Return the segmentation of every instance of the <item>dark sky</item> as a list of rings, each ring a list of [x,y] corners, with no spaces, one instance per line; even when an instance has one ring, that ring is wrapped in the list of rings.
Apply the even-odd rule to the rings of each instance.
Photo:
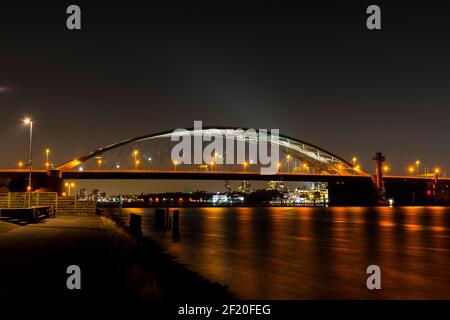
[[[295,1],[295,5],[273,1],[268,4],[221,1],[175,3],[150,1],[93,1],[89,2],[9,1],[0,5],[0,167],[11,167],[27,156],[27,131],[19,121],[27,114],[35,118],[36,158],[47,146],[54,150],[55,162],[62,162],[101,146],[126,138],[179,127],[192,127],[194,120],[203,120],[205,125],[263,128],[279,128],[282,133],[316,144],[349,160],[356,154],[367,171],[372,171],[371,158],[376,150],[385,153],[394,171],[404,173],[407,165],[419,159],[426,165],[450,168],[449,128],[450,106],[450,6],[447,1]],[[82,31],[66,30],[66,6],[77,3],[82,9]],[[377,3],[382,9],[382,30],[370,31],[366,29],[366,7]]]

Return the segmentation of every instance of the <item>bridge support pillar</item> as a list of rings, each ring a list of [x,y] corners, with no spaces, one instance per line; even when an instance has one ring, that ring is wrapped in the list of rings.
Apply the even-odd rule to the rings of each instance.
[[[383,162],[385,161],[385,157],[383,156],[381,152],[377,152],[373,158],[375,162],[376,168],[376,173],[375,180],[377,189],[380,196],[383,196],[384,194],[383,178],[382,174],[383,170],[382,171]]]

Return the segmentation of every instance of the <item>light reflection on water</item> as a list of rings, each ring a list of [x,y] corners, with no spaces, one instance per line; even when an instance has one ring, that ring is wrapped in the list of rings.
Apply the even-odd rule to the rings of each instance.
[[[450,298],[450,209],[439,207],[366,208],[360,207],[332,207],[324,208],[180,208],[180,242],[173,242],[171,231],[161,232],[153,227],[153,209],[122,209],[122,215],[126,221],[129,211],[143,215],[144,234],[149,235],[182,263],[212,280],[229,286],[231,292],[240,298],[257,299],[373,299],[407,299]],[[372,264],[380,265],[382,272],[382,291],[369,291],[366,287],[366,267]]]

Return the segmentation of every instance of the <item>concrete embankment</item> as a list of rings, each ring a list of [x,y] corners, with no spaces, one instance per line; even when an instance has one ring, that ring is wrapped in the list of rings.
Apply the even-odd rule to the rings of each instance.
[[[229,297],[224,287],[218,284],[213,284],[175,262],[147,238],[134,238],[107,217],[90,217],[58,216],[34,224],[20,225],[0,220],[0,252],[2,257],[0,267],[0,300],[37,300],[71,298],[136,300],[145,299],[184,299],[201,298],[220,299]],[[66,285],[68,276],[67,268],[72,265],[78,265],[81,270],[81,290],[69,290]]]

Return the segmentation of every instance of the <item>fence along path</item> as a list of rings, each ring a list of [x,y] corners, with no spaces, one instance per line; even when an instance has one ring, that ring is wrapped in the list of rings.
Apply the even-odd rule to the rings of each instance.
[[[96,201],[80,201],[74,196],[58,196],[56,192],[32,192],[31,194],[26,192],[10,192],[0,194],[0,208],[23,208],[28,207],[30,201],[32,206],[48,206],[53,207],[57,214],[74,215],[83,215],[87,216],[96,214]]]

